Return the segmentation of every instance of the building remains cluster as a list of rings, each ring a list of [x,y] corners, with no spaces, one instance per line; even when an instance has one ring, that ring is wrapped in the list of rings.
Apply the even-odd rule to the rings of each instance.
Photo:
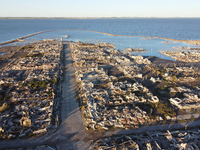
[[[80,101],[82,114],[84,125],[86,130],[99,130],[126,129],[126,130],[139,128],[140,126],[153,125],[165,121],[165,123],[177,123],[193,119],[199,119],[200,86],[199,80],[200,78],[200,72],[198,68],[183,64],[154,64],[147,58],[140,56],[134,56],[117,51],[112,45],[106,43],[90,44],[84,43],[84,48],[82,42],[77,43],[71,43],[71,55],[73,59],[73,64],[75,68],[75,77],[77,85],[77,93]],[[155,131],[129,135],[107,137],[99,139],[96,141],[91,141],[91,145],[90,149],[135,149],[133,150],[145,149],[149,150],[156,149],[185,149],[197,150],[200,146],[199,138],[200,132],[198,129],[169,131],[164,132],[158,131],[155,127]]]
[[[150,63],[151,62],[141,56],[129,56],[132,58],[126,58],[123,54],[116,50],[113,50],[113,46],[102,43],[97,45],[95,44],[91,46],[81,47],[81,43],[74,43],[70,45],[73,49],[71,52],[72,57],[74,61],[75,73],[76,80],[79,84],[79,94],[81,101],[85,127],[87,130],[92,129],[94,130],[99,129],[107,130],[110,128],[137,128],[141,125],[145,124],[150,120],[146,112],[142,110],[134,104],[147,102],[147,101],[155,103],[159,102],[158,97],[153,95],[149,90],[140,83],[136,81],[131,81],[123,80],[119,81],[120,77],[113,75],[112,70],[117,70],[116,74],[122,74],[128,77],[134,78],[140,80],[142,77],[138,64]],[[142,97],[138,97],[136,93],[141,93],[139,92],[147,94],[146,98]],[[137,63],[133,63],[129,60],[135,59]]]
[[[12,59],[9,64],[2,69],[0,79],[0,91],[1,95],[0,100],[0,138],[8,139],[13,138],[36,135],[47,132],[49,129],[53,129],[59,122],[59,115],[58,110],[60,99],[61,88],[60,81],[62,81],[62,70],[61,70],[63,55],[63,47],[61,42],[55,41],[50,41],[41,41],[37,43],[33,44],[27,48],[28,54]],[[23,50],[23,46],[19,51]]]
[[[199,50],[197,51],[193,50],[193,52],[185,50],[179,49],[181,50],[175,51],[160,51],[161,54],[168,56],[178,61],[189,62],[199,62],[200,60],[200,54]]]
[[[92,44],[77,42],[79,43],[71,43],[70,46],[72,48],[71,55],[73,59],[73,63],[75,68],[75,77],[78,87],[78,94],[82,108],[81,108],[84,120],[84,125],[87,130],[108,130],[114,128],[124,128],[126,129],[131,128],[135,129],[142,125],[147,125],[157,121],[163,121],[163,119],[172,120],[182,119],[180,116],[178,117],[170,115],[164,117],[159,115],[152,119],[149,115],[150,112],[146,112],[146,110],[141,108],[139,104],[153,103],[157,104],[160,103],[159,96],[154,94],[145,86],[143,85],[144,75],[141,70],[145,67],[149,67],[152,71],[151,65],[151,61],[141,56],[134,56],[122,53],[114,48],[112,45],[105,43]],[[163,75],[163,79],[151,77],[148,80],[153,83],[161,82],[165,79],[172,80],[172,77],[167,72]],[[198,103],[199,96],[191,92],[183,95],[189,97],[193,96]],[[173,107],[175,103],[171,102],[175,99],[169,99]],[[178,90],[182,90],[180,86]],[[170,68],[168,68],[170,72]]]
[[[74,74],[76,85],[76,96],[80,106],[84,127],[86,131],[103,131],[119,129],[136,129],[142,126],[152,125],[166,123],[177,123],[200,118],[200,72],[198,68],[183,64],[155,64],[147,58],[142,56],[136,56],[116,50],[112,44],[106,43],[94,43],[96,44],[77,42],[78,43],[70,42],[71,54],[74,70]],[[59,41],[48,41],[38,42],[27,49],[28,54],[12,59],[8,65],[1,70],[0,85],[0,138],[18,138],[40,134],[56,127],[59,123],[59,111],[61,90],[63,57],[63,46]],[[91,144],[91,149],[171,149],[197,149],[200,145],[198,141],[200,130],[189,130],[160,132],[155,130],[155,132],[148,132],[134,135],[115,137],[109,137],[98,140]],[[187,59],[184,57],[187,62],[196,61],[199,57],[194,57],[188,53]]]
[[[200,136],[200,130],[179,130],[171,131],[171,133],[168,129],[166,132],[157,131],[153,132],[146,132],[142,134],[137,134],[125,136],[112,137],[102,138],[98,140],[91,143],[90,149],[93,150],[101,149],[102,150],[116,150],[120,149],[133,150],[139,150],[143,149],[148,150],[164,150],[162,149],[171,150],[199,150],[200,144],[199,140]]]

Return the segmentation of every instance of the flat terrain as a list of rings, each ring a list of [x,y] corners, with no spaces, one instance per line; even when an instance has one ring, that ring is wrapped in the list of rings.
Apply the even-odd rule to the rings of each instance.
[[[63,97],[61,107],[61,118],[62,122],[60,127],[59,130],[60,136],[59,138],[64,140],[65,142],[62,141],[60,144],[56,145],[57,149],[65,150],[67,146],[68,148],[69,149],[87,149],[88,145],[88,144],[83,142],[85,137],[85,132],[83,126],[83,124],[80,111],[77,100],[76,101],[75,94],[75,84],[73,75],[74,71],[74,67],[73,69],[70,53],[70,50],[66,44],[65,46],[65,63],[64,80],[62,90],[63,88],[62,93]]]

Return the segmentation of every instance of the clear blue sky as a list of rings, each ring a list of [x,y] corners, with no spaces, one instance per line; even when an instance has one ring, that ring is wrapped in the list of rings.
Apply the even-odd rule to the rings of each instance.
[[[0,17],[200,17],[200,0],[0,0]]]

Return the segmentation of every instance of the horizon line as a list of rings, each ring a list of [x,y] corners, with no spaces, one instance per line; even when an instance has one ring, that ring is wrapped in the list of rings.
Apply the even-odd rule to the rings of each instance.
[[[200,18],[200,17],[0,17],[0,19],[130,19],[145,18],[143,19],[148,18],[159,18],[157,19],[161,18],[159,19],[176,18],[188,18],[188,19],[192,18],[190,19],[195,18]]]

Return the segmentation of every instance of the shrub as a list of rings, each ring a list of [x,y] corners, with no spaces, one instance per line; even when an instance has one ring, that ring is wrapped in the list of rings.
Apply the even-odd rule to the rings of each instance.
[[[176,116],[175,110],[166,103],[159,103],[161,102],[155,103],[148,102],[145,104],[138,104],[139,107],[147,112],[151,117],[152,118],[156,117],[156,115],[160,115],[166,117],[166,116],[170,116],[172,117]]]
[[[19,50],[27,50],[33,48],[31,45],[26,45],[28,46],[24,46],[18,49]]]
[[[48,80],[42,81],[35,79],[33,79],[33,80],[26,83],[25,86],[29,86],[32,87],[33,90],[38,90],[39,88],[43,88],[47,87],[47,85],[51,82]]]
[[[160,103],[152,103],[150,104],[154,106],[152,107],[156,109],[156,113],[159,114],[163,115],[164,117],[169,116],[174,117],[176,114],[172,108],[173,107],[169,107],[167,103],[162,103],[158,102]]]
[[[125,95],[128,95],[132,93],[130,90],[127,90]]]
[[[53,95],[52,91],[48,91],[48,95],[51,97]]]
[[[59,79],[55,78],[51,81],[57,85],[58,84],[58,80]]]
[[[172,81],[174,82],[178,81],[177,80],[176,76],[172,76]]]

